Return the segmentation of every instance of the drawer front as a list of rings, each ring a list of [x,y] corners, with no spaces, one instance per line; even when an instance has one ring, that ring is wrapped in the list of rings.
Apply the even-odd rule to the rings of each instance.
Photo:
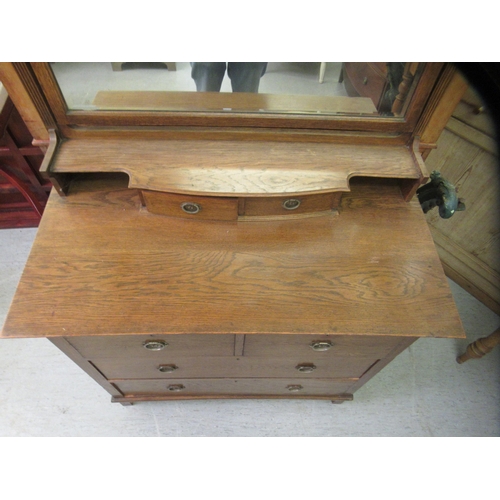
[[[290,216],[296,214],[301,214],[328,211],[338,207],[342,193],[327,193],[315,195],[291,195],[284,197],[244,198],[242,203],[244,207],[242,211],[240,209],[240,215],[249,216]]]
[[[386,78],[377,67],[373,66],[373,63],[345,63],[346,70],[350,80],[355,89],[360,96],[368,97],[372,99],[373,103],[378,106],[387,82]]]
[[[401,339],[397,337],[363,336],[301,335],[259,335],[245,335],[244,356],[269,357],[293,357],[300,359],[318,360],[330,357],[350,357],[371,358],[372,362],[385,356],[400,343]]]
[[[92,364],[109,380],[126,379],[145,379],[162,378],[166,379],[189,378],[306,378],[359,378],[377,361],[372,358],[325,356],[321,359],[314,360],[307,356],[301,358],[297,357],[289,359],[277,358],[235,357],[185,357],[166,354],[153,359],[141,358],[124,359],[120,358],[100,358],[91,360]]]
[[[212,197],[208,197],[188,195],[183,195],[151,191],[145,190],[141,191],[144,202],[149,212],[156,214],[182,218],[208,220],[236,220],[238,216],[238,198]]]
[[[234,356],[235,335],[212,335],[190,334],[188,335],[163,335],[129,336],[69,337],[65,339],[77,349],[82,356],[87,359],[110,358],[146,359],[155,362],[168,356]]]
[[[173,396],[239,395],[240,396],[251,395],[292,397],[297,396],[332,396],[346,393],[355,382],[351,380],[332,380],[312,379],[308,380],[298,379],[238,379],[178,379],[174,381],[160,380],[123,380],[115,384],[125,396]]]

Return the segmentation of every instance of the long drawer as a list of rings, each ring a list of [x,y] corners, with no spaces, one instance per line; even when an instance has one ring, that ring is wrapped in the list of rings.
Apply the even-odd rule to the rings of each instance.
[[[92,364],[109,380],[122,379],[141,379],[163,378],[167,379],[208,377],[251,378],[287,377],[296,378],[358,378],[377,362],[373,357],[346,357],[332,356],[312,361],[311,357],[271,358],[245,357],[188,357],[172,356],[167,354],[154,359],[140,358],[132,358],[127,360],[122,358],[100,358],[91,360]]]
[[[325,396],[332,396],[346,393],[357,380],[343,379],[339,380],[309,379],[236,379],[212,379],[178,379],[174,381],[160,380],[125,380],[115,383],[116,387],[126,396],[164,396],[187,395],[193,396],[200,395],[245,395],[300,396],[316,395]]]
[[[226,334],[216,335],[191,334],[185,335],[170,335],[154,335],[142,336],[138,335],[126,336],[67,337],[66,339],[85,359],[102,358],[121,358],[134,359],[145,358],[149,360],[157,360],[166,354],[184,356],[234,356],[235,336]]]

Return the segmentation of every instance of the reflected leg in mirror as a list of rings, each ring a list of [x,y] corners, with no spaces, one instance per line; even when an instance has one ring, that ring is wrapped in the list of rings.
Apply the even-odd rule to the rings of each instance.
[[[196,85],[197,92],[219,92],[226,70],[226,62],[192,62],[191,65],[192,70],[191,75]]]
[[[257,93],[259,89],[260,79],[265,74],[267,67],[267,62],[228,62],[228,75],[231,80],[231,83],[233,92],[250,92]]]

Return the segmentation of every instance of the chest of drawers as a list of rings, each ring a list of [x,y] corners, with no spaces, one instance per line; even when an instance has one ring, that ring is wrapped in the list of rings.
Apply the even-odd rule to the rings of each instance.
[[[463,85],[452,65],[441,63],[406,63],[390,114],[378,102],[378,113],[367,97],[305,96],[283,94],[205,93],[161,91],[103,92],[103,88],[85,88],[84,104],[71,104],[74,87],[62,85],[54,65],[39,63],[0,63],[0,76],[37,145],[47,153],[40,171],[46,173],[54,186],[0,338],[48,338],[123,405],[138,401],[192,398],[320,398],[340,402],[352,399],[354,392],[417,339],[426,337],[465,338],[464,332],[422,209],[412,195],[428,176],[423,161],[456,103]],[[386,80],[367,62],[353,73],[345,64],[344,84],[359,80],[373,99],[385,95]],[[90,110],[85,103],[93,91],[97,93]]]
[[[202,214],[206,203],[214,202],[214,217],[200,218],[178,209],[184,203],[197,203],[182,193],[165,194],[167,201],[159,211],[145,205],[143,190],[104,181],[81,186],[76,180],[63,198],[53,190],[2,333],[4,337],[47,337],[112,395],[113,401],[128,404],[139,401],[199,398],[325,398],[337,403],[352,399],[356,390],[420,337],[463,338],[462,327],[420,206],[403,198],[400,180],[367,178],[350,180],[349,191],[312,193],[317,199],[304,202],[305,211],[294,215],[272,196],[254,196],[250,202],[217,203],[223,197],[210,196],[200,202]],[[286,199],[304,199],[305,194],[290,192]],[[234,216],[225,217],[230,207]]]

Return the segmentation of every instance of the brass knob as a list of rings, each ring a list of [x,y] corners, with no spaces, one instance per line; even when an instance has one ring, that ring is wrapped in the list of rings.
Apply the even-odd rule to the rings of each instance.
[[[310,345],[311,348],[315,351],[326,351],[330,349],[333,345],[330,341],[313,341]]]
[[[178,368],[176,365],[172,364],[167,364],[163,365],[159,365],[158,367],[158,370],[163,373],[171,373],[178,369]]]
[[[181,391],[185,389],[185,386],[181,384],[173,384],[175,385],[170,385],[166,388],[170,391],[173,392],[177,392]]]
[[[286,388],[291,392],[297,392],[302,390],[304,388],[300,385],[288,385]]]
[[[301,202],[300,200],[296,199],[287,199],[282,203],[282,207],[287,210],[294,210],[298,208],[300,206]]]
[[[162,340],[153,340],[151,341],[147,341],[143,343],[143,347],[148,350],[155,351],[161,350],[165,348],[168,344],[168,343]]]
[[[316,368],[316,366],[314,364],[310,363],[304,363],[296,366],[296,368],[299,372],[304,373],[309,373],[313,372]]]
[[[181,204],[181,208],[185,213],[192,214],[196,214],[201,210],[201,206],[199,204],[191,202],[185,202]]]
[[[366,85],[368,82],[368,78],[366,77],[364,77],[363,82],[362,81],[363,85]]]

